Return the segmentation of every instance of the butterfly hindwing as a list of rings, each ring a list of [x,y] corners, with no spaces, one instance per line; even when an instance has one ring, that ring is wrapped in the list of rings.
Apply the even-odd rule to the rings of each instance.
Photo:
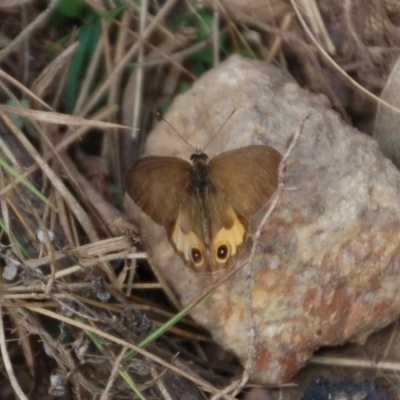
[[[207,194],[203,199],[193,195],[188,195],[181,208],[176,219],[166,228],[168,239],[187,267],[191,268],[197,275],[205,275],[214,274],[226,270],[237,258],[246,241],[248,226],[246,219],[236,213],[230,205],[225,201],[223,193],[212,192]]]
[[[181,257],[187,267],[191,268],[194,272],[200,275],[209,274],[210,270],[207,255],[207,246],[205,242],[201,218],[202,213],[201,206],[194,196],[188,193],[181,206],[176,218],[166,227],[166,231],[169,241],[178,255]],[[193,256],[197,254],[201,256],[199,259]]]
[[[214,196],[208,196],[206,199],[206,207],[215,218],[210,218],[210,224],[211,240],[209,248],[209,257],[211,266],[211,270],[215,273],[227,270],[237,259],[246,242],[248,233],[248,220],[238,213],[227,200],[224,193],[218,193],[218,189],[215,189],[216,193]]]

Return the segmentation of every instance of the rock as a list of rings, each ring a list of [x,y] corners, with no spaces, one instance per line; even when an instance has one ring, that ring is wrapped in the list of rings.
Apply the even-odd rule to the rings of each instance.
[[[257,347],[256,370],[252,379],[263,383],[276,384],[286,381],[301,368],[319,347],[338,345],[349,341],[363,343],[369,334],[393,321],[400,314],[400,274],[398,233],[400,229],[400,174],[393,164],[382,155],[375,141],[343,123],[324,96],[318,96],[300,88],[285,72],[265,63],[233,56],[198,80],[187,93],[177,97],[165,119],[194,147],[204,148],[223,124],[222,129],[206,149],[210,157],[227,150],[251,144],[264,144],[274,147],[283,154],[305,115],[311,114],[287,163],[284,193],[263,230],[252,269],[253,277],[252,296],[254,315],[257,328]],[[192,316],[200,324],[207,328],[217,342],[235,353],[244,364],[247,356],[248,334],[245,300],[245,272],[243,268],[221,285],[205,303],[194,310]],[[197,276],[184,266],[169,244],[163,228],[155,224],[133,206],[127,204],[129,214],[137,217],[144,232],[150,262],[157,265],[185,306],[209,287],[214,278]],[[188,161],[193,149],[162,121],[149,136],[145,154],[178,156]],[[266,210],[253,217],[253,232]],[[238,263],[249,257],[250,240]],[[235,108],[235,114],[223,125],[224,121]]]
[[[400,119],[399,112],[394,110],[386,105],[379,103],[376,114],[373,136],[379,144],[384,155],[390,159],[399,169],[400,165],[400,136],[399,129]],[[393,68],[381,93],[380,98],[384,101],[399,109],[400,103],[399,95],[398,95],[400,87],[400,60],[398,59]]]
[[[361,383],[357,383],[352,381],[344,380],[336,382],[331,382],[327,379],[321,376],[316,376],[310,383],[309,387],[300,400],[322,400],[326,399],[339,400],[352,400],[356,399],[375,400],[387,400],[387,396],[376,381],[370,380],[365,380]]]

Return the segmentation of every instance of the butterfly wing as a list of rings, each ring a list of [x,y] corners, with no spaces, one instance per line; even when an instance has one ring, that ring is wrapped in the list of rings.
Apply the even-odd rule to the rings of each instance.
[[[216,189],[205,198],[205,206],[210,215],[210,243],[208,249],[208,257],[210,265],[210,269],[211,273],[217,273],[229,269],[232,264],[237,260],[240,252],[246,243],[248,232],[248,219],[237,213],[226,197],[226,193]]]
[[[167,235],[170,242],[176,252],[184,262],[186,266],[193,270],[196,274],[201,275],[210,274],[210,265],[207,253],[207,246],[205,242],[203,230],[201,203],[197,199],[194,194],[188,192],[181,206],[177,216],[166,228]]]
[[[217,191],[209,192],[205,197],[197,197],[194,193],[189,193],[183,202],[177,217],[166,229],[168,238],[174,249],[184,262],[186,266],[190,268],[198,275],[208,275],[217,273],[228,269],[237,258],[240,250],[245,244],[249,225],[244,217],[238,215],[226,201],[222,192]]]
[[[267,201],[277,188],[279,181],[279,167],[282,157],[278,151],[270,147],[258,145],[254,145],[225,152],[213,158],[209,163],[212,182],[216,189],[223,192],[226,200],[237,213],[248,218],[256,214]]]
[[[133,163],[127,172],[125,179],[125,186],[128,194],[139,207],[159,225],[166,226],[170,224],[176,217],[187,195],[192,167],[187,161],[178,158],[170,157],[147,156]]]
[[[128,170],[125,180],[127,192],[139,207],[157,223],[165,227],[169,241],[186,266],[199,275],[213,274],[228,269],[237,258],[246,241],[248,230],[248,218],[255,214],[261,208],[276,189],[278,184],[278,172],[281,155],[274,149],[264,146],[250,146],[223,153],[212,159],[209,164],[211,187],[203,197],[190,190],[192,167],[189,163],[179,158],[149,156],[136,161]]]
[[[176,252],[182,259],[187,267],[199,274],[207,274],[210,268],[204,238],[202,224],[202,210],[201,205],[194,194],[189,189],[192,167],[187,161],[178,158],[168,157],[149,156],[138,160],[128,170],[125,179],[125,186],[129,195],[140,208],[158,224],[165,227],[168,239]],[[201,259],[192,260],[194,254],[201,255]]]

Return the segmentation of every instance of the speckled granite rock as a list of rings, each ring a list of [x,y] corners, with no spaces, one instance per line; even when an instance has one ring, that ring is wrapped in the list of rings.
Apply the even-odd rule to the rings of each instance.
[[[326,98],[305,91],[283,72],[271,65],[234,56],[202,77],[189,92],[177,98],[166,118],[194,147],[204,147],[234,108],[238,109],[206,150],[210,157],[227,150],[251,144],[268,144],[283,153],[305,114],[311,114],[287,165],[286,190],[264,229],[253,267],[254,283],[252,289],[253,305],[257,327],[257,359],[254,380],[266,383],[278,383],[288,380],[312,355],[319,346],[342,344],[347,341],[363,342],[371,332],[388,324],[400,314],[400,273],[398,236],[400,229],[400,173],[381,153],[375,141],[344,124],[330,106]],[[220,286],[207,302],[192,313],[193,318],[211,332],[215,340],[238,355],[244,363],[248,338],[244,297],[244,271],[241,270]],[[184,305],[208,287],[212,279],[198,276],[184,266],[169,244],[163,229],[129,205],[128,212],[139,220],[144,231],[150,260],[158,265]],[[172,155],[188,159],[193,150],[162,121],[149,137],[145,154]],[[253,227],[257,226],[260,216],[254,218]],[[246,259],[249,253],[244,251],[241,258]]]

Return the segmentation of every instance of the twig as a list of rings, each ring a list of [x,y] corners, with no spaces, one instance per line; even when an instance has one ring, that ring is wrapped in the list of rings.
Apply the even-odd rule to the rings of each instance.
[[[297,142],[306,120],[311,116],[308,113],[303,119],[298,129],[291,140],[290,144],[283,157],[279,167],[279,186],[267,211],[258,227],[253,239],[253,243],[248,263],[246,265],[245,294],[247,321],[249,329],[249,336],[247,352],[247,358],[244,371],[241,380],[234,382],[222,391],[213,397],[212,400],[216,400],[220,398],[224,395],[232,391],[232,399],[236,396],[245,385],[250,378],[254,370],[256,358],[256,348],[257,344],[256,337],[256,333],[257,327],[255,322],[252,301],[251,288],[253,281],[252,268],[262,232],[267,221],[276,207],[284,191],[286,166],[287,161],[291,154]]]
[[[9,356],[7,349],[4,331],[3,319],[3,315],[1,305],[0,303],[0,347],[2,358],[3,363],[5,367],[9,379],[16,396],[21,400],[28,400],[28,399],[22,390],[15,376]]]
[[[79,116],[87,115],[94,106],[109,87],[110,83],[112,83],[114,78],[114,74],[119,73],[126,65],[135,54],[136,54],[140,47],[140,43],[138,40],[127,52],[121,60],[117,66],[115,66],[114,71],[110,74],[102,85],[101,85],[87,102],[84,108],[80,111]],[[176,0],[169,0],[164,3],[162,7],[156,16],[153,20],[147,27],[144,31],[141,37],[141,41],[147,39],[153,31],[155,29],[156,29],[165,16],[169,13],[171,9],[175,6]]]
[[[84,125],[79,128],[65,137],[55,146],[55,151],[59,153],[77,140],[82,138],[86,133],[90,132],[91,127],[88,125]],[[113,114],[117,111],[117,106],[113,107],[109,107],[101,110],[97,113],[92,115],[93,120],[100,120],[109,118]],[[33,163],[30,167],[26,168],[25,172],[19,174],[24,178],[26,178],[34,172],[40,168],[40,167],[37,163]],[[12,182],[4,186],[1,186],[0,197],[4,196],[8,191],[14,188],[15,184],[16,183]],[[43,156],[43,161],[47,162],[52,159],[55,153],[48,152],[47,154]],[[5,153],[6,149],[3,144],[3,143],[0,137],[0,148],[7,156],[11,160],[12,154],[8,152]],[[17,164],[15,160],[14,164]]]
[[[1,116],[20,142],[41,168],[43,172],[52,183],[57,190],[62,194],[64,199],[70,206],[72,211],[81,224],[88,236],[93,241],[97,241],[98,237],[95,229],[92,223],[79,203],[67,189],[64,184],[56,175],[47,163],[44,162],[42,158],[34,147],[29,141],[24,134],[20,131],[7,114],[0,112]]]
[[[275,35],[275,37],[272,42],[269,53],[265,61],[268,63],[272,63],[274,59],[275,59],[282,47],[283,39],[280,35]],[[283,18],[280,27],[282,30],[286,30],[289,28],[293,21],[294,15],[293,13],[287,13]]]
[[[400,371],[400,363],[396,362],[385,362],[387,361],[379,362],[373,361],[348,358],[332,357],[318,356],[314,356],[309,362],[313,364],[324,365],[332,365],[344,367],[361,368],[369,368],[379,370]]]
[[[328,52],[333,55],[335,54],[336,50],[335,46],[330,38],[326,27],[321,16],[321,14],[315,0],[298,0],[298,1],[303,9],[303,13],[307,16],[312,30],[317,37],[319,37],[324,49]]]
[[[214,67],[220,64],[220,54],[219,33],[219,21],[220,19],[218,3],[219,2],[215,1],[213,3],[213,16],[212,31],[213,57],[213,61]]]
[[[212,385],[200,378],[194,375],[192,375],[180,369],[157,356],[135,345],[117,337],[88,325],[43,308],[39,307],[31,307],[27,304],[26,309],[33,311],[33,312],[48,316],[57,320],[62,321],[68,324],[93,333],[110,341],[127,347],[161,365],[193,382],[203,388],[202,389],[215,394],[218,390]]]
[[[102,129],[112,128],[125,129],[129,129],[129,127],[123,125],[102,121],[91,120],[76,116],[73,116],[53,111],[43,111],[28,109],[22,107],[18,107],[8,106],[4,104],[0,104],[0,110],[9,113],[17,115],[28,118],[35,121],[39,121],[49,123],[82,127],[83,126],[96,127]]]
[[[106,386],[100,398],[100,400],[107,400],[111,397],[109,397],[109,392],[111,389],[117,376],[119,370],[120,364],[128,349],[128,347],[127,346],[123,346],[123,347],[120,354],[117,359],[116,359],[110,375]]]
[[[133,118],[131,135],[132,139],[138,139],[138,134],[137,130],[140,128],[141,116],[141,110],[143,103],[143,91],[144,75],[144,71],[143,67],[139,66],[136,69],[135,79],[136,77],[134,98],[133,107]],[[139,30],[140,34],[139,42],[138,58],[138,62],[143,62],[144,58],[144,40],[141,40],[145,29],[146,23],[146,17],[148,5],[148,1],[146,0],[141,1],[140,16]]]
[[[316,46],[322,55],[333,67],[336,70],[354,87],[359,90],[369,98],[374,100],[383,105],[387,107],[391,110],[397,113],[400,113],[400,109],[383,100],[366,89],[349,76],[329,55],[318,42],[305,21],[300,12],[295,0],[290,0],[290,1],[303,28],[306,33],[315,46]]]
[[[37,28],[47,20],[51,13],[56,7],[59,0],[52,0],[49,6],[29,25],[15,38],[12,41],[6,48],[0,51],[0,61],[6,57],[10,53],[15,50],[20,43],[27,38],[31,37],[33,30]]]

